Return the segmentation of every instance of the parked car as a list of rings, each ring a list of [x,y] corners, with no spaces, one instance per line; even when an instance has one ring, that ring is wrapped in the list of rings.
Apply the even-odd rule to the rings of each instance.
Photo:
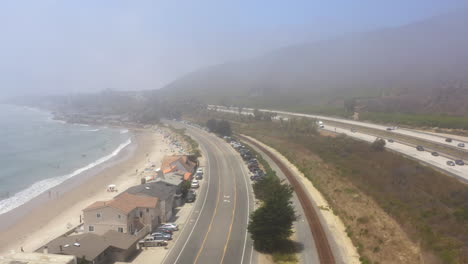
[[[154,238],[158,240],[172,240],[172,235],[168,233],[158,232],[156,232],[151,234],[153,237]]]
[[[195,179],[199,180],[203,179],[203,173],[197,172],[195,175]]]
[[[197,173],[202,173],[203,175],[204,170],[203,172],[203,168],[199,168],[201,167],[197,168],[197,172],[196,170]]]
[[[145,239],[139,241],[139,245],[141,246],[148,247],[165,246],[168,244],[167,241],[168,240],[161,239],[157,239],[152,236],[151,236],[144,238]]]
[[[320,126],[319,124],[319,128],[322,128],[323,130],[324,126],[322,123]]]
[[[387,140],[389,143],[393,143],[395,141],[393,139],[389,139]]]
[[[155,232],[159,232],[171,234],[171,235],[173,234],[173,230],[168,228],[159,227],[157,228],[156,228]]]
[[[195,201],[196,199],[196,195],[194,193],[190,193],[191,192],[187,193],[186,199],[185,197],[186,202],[190,203]]]
[[[463,143],[458,143],[458,145],[456,146],[461,147],[465,147],[465,144]]]
[[[450,138],[446,138],[445,141],[448,142],[452,142],[452,139]]]
[[[199,188],[199,184],[198,180],[192,180],[191,184],[191,188]]]
[[[455,164],[461,166],[463,166],[465,164],[463,160],[459,159],[461,160],[455,160]]]
[[[434,152],[431,153],[432,156],[439,156],[439,153],[434,151]]]
[[[419,145],[415,148],[419,151],[424,151],[424,147],[423,147]]]
[[[455,166],[455,163],[453,161],[449,160],[445,163],[449,166]]]
[[[164,228],[172,229],[173,231],[177,231],[178,229],[178,225],[174,223],[167,223],[163,224],[159,227]]]
[[[385,129],[388,131],[392,131],[393,129],[389,127]]]

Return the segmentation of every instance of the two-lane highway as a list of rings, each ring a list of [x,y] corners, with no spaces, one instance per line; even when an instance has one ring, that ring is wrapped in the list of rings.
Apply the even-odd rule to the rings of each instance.
[[[251,187],[247,182],[248,175],[238,154],[227,144],[217,137],[202,130],[184,125],[189,135],[198,142],[203,154],[207,161],[204,179],[191,215],[188,220],[179,237],[166,256],[164,263],[253,263],[253,248],[247,230],[249,211],[253,210],[253,201]],[[178,127],[183,126],[179,123],[169,122],[173,126]]]

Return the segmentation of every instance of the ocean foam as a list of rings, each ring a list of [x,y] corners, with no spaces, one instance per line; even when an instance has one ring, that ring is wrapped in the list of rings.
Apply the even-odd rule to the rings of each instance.
[[[126,129],[122,129],[121,131],[120,129],[120,134],[125,134],[129,132],[130,131]]]
[[[88,130],[83,130],[81,131],[88,132],[96,132],[101,130],[99,129],[90,129]]]
[[[132,143],[131,139],[128,139],[127,141],[121,144],[110,154],[99,159],[94,162],[89,164],[86,166],[76,170],[69,174],[52,178],[42,180],[35,183],[29,187],[17,193],[11,197],[0,201],[0,214],[3,214],[20,206],[52,188],[77,175],[109,160],[113,157],[117,155],[126,147]]]

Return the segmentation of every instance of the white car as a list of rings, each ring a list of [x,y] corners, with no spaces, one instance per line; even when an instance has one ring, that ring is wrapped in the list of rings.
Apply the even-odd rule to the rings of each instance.
[[[203,173],[203,168],[198,168],[196,172],[199,173]]]
[[[175,231],[179,230],[178,229],[178,225],[174,223],[167,223],[163,224],[159,227],[161,227],[174,230]]]
[[[199,188],[199,184],[198,180],[193,180],[191,184],[191,188]]]

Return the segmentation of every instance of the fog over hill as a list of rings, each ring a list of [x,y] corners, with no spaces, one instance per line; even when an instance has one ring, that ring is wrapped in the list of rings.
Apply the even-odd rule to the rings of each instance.
[[[332,106],[341,105],[344,99],[355,97],[365,109],[373,111],[396,111],[420,113],[442,113],[462,115],[468,114],[468,44],[467,9],[396,28],[390,28],[367,33],[351,34],[337,38],[283,48],[250,60],[223,64],[205,68],[182,77],[163,88],[161,92],[181,96],[195,96],[211,103],[220,103],[241,104],[263,107],[284,107],[316,104]]]

